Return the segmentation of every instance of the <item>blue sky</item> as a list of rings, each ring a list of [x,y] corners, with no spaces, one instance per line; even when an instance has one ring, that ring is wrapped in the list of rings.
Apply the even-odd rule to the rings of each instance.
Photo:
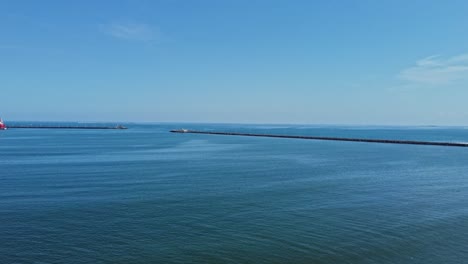
[[[50,120],[97,121],[280,123],[391,125],[468,125],[468,8],[468,1],[373,1],[199,0],[66,1],[0,0],[0,113],[6,120]]]

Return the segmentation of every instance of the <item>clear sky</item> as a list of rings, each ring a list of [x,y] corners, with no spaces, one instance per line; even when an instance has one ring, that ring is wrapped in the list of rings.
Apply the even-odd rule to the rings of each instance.
[[[381,1],[305,0],[214,0],[46,1],[0,0],[0,115],[9,120],[197,122],[347,124],[442,125],[468,125],[468,1],[394,0]]]

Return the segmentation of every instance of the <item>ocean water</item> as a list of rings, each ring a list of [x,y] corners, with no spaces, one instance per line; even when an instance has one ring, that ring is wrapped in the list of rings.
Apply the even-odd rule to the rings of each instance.
[[[0,132],[0,263],[345,263],[468,263],[468,148],[381,144],[186,134],[172,134],[167,130],[182,128],[208,130],[286,134],[468,142],[468,129],[435,127],[362,127],[278,125],[128,124],[129,130],[63,130],[13,129]]]

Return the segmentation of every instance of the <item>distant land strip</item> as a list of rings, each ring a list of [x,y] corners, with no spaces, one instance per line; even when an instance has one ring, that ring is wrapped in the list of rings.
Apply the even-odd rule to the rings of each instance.
[[[468,147],[468,143],[442,142],[421,141],[405,140],[372,139],[351,138],[333,137],[309,136],[287,135],[264,134],[248,133],[224,132],[202,131],[182,129],[176,130],[170,130],[170,132],[175,133],[181,133],[204,134],[217,135],[240,136],[260,137],[281,138],[301,139],[316,140],[341,141],[356,142],[376,143],[397,144],[422,145],[442,146],[453,147]]]
[[[13,125],[11,126],[7,126],[8,129],[12,128],[17,129],[126,129],[128,128],[120,125],[118,126],[51,126],[31,125]]]

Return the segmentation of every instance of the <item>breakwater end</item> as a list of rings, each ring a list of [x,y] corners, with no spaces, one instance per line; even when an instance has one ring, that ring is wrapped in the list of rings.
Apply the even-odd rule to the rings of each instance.
[[[217,135],[240,136],[260,137],[281,138],[300,139],[317,140],[340,141],[356,142],[373,143],[399,144],[420,145],[440,146],[455,147],[468,147],[468,143],[444,142],[419,141],[407,140],[400,140],[378,139],[347,138],[339,137],[308,136],[288,135],[265,134],[247,133],[225,132],[203,131],[192,130],[184,129],[180,129],[176,130],[170,130],[170,132],[175,133],[183,133],[202,134]]]

